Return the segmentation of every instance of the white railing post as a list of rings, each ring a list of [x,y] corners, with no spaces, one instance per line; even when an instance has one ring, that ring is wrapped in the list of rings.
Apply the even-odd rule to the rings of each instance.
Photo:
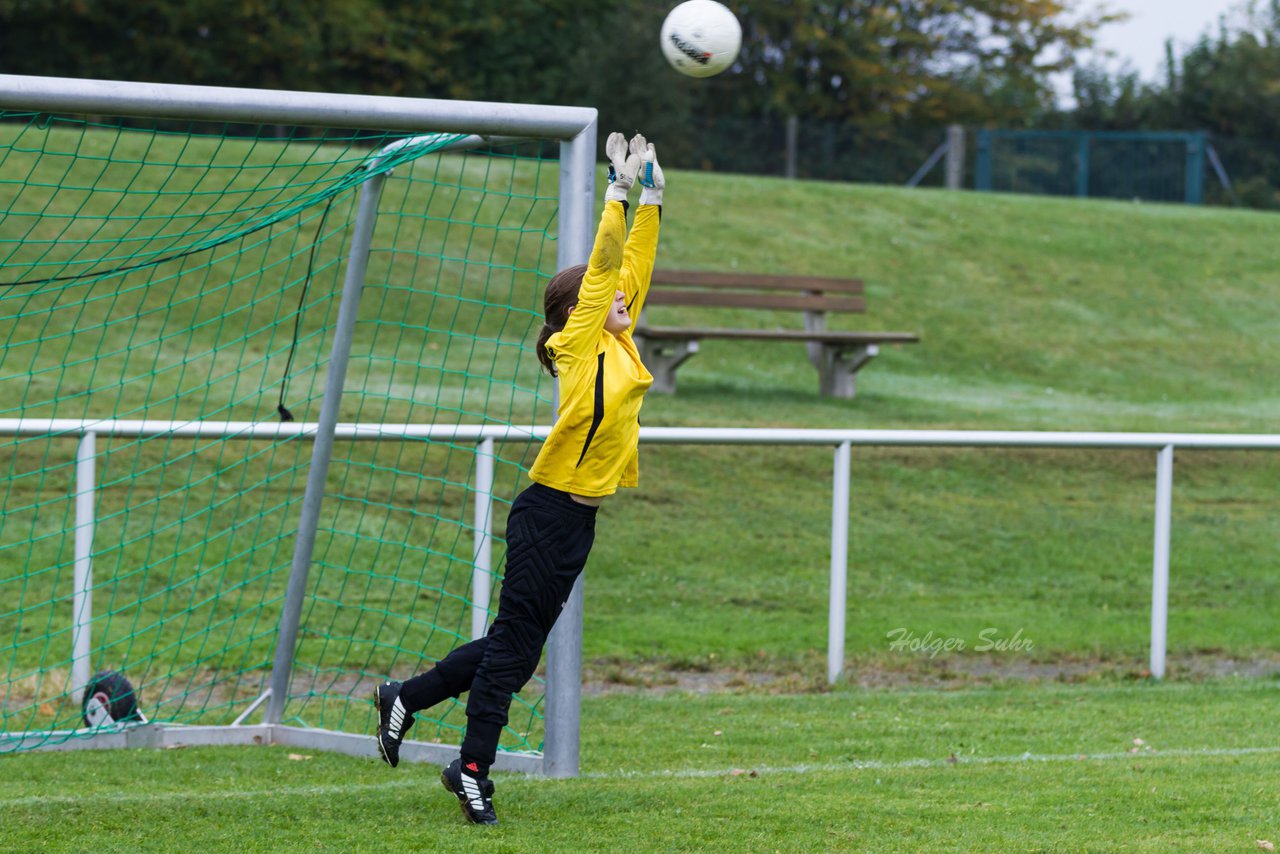
[[[827,684],[834,684],[843,672],[846,635],[848,533],[850,496],[851,442],[845,441],[836,446],[834,456],[829,603],[828,651]]]
[[[1150,672],[1153,677],[1159,679],[1165,675],[1166,656],[1167,622],[1173,467],[1173,445],[1167,445],[1158,452],[1157,466],[1154,536],[1150,658]]]
[[[472,619],[471,638],[476,639],[484,636],[487,630],[489,604],[491,595],[492,563],[491,559],[493,487],[494,475],[494,440],[487,437],[478,444],[475,466],[474,533],[472,586]]]
[[[92,591],[93,585],[92,560],[95,520],[95,498],[96,434],[90,430],[82,434],[77,446],[75,492],[75,532],[74,541],[72,667],[71,692],[73,701],[81,696],[91,677],[91,653]]]

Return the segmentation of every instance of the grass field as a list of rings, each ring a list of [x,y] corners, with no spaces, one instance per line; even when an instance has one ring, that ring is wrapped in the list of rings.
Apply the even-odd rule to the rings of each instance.
[[[661,447],[642,452],[642,488],[607,503],[586,580],[583,778],[559,781],[503,776],[498,794],[502,828],[476,836],[428,770],[320,754],[298,760],[272,748],[8,755],[0,759],[0,850],[371,850],[389,820],[423,850],[1256,850],[1256,839],[1280,840],[1274,712],[1280,668],[1275,615],[1280,607],[1280,461],[1273,453],[1179,452],[1176,460],[1169,622],[1170,680],[1147,680],[1155,457],[1146,452],[854,449],[847,670],[834,690],[824,686],[832,455],[824,449]],[[801,347],[710,341],[680,372],[680,394],[647,399],[645,425],[1273,432],[1280,409],[1280,253],[1274,217],[1253,212],[812,183],[683,172],[671,165],[660,264],[673,267],[860,276],[868,281],[868,315],[832,326],[919,332],[921,344],[888,349],[861,373],[855,400],[824,400]],[[270,657],[284,580],[259,568],[285,566],[305,457],[294,445],[103,445],[101,514],[122,604],[110,650],[179,674],[153,683],[151,696],[180,689],[221,654],[201,631],[231,618],[202,599],[221,577],[241,583],[242,634],[231,653],[249,682],[220,698],[230,716],[243,707]],[[457,639],[446,630],[427,638],[400,611],[463,602],[465,577],[426,584],[422,566],[471,558],[465,532],[423,527],[467,502],[465,453],[340,448],[343,501],[317,549],[316,602],[302,642],[350,662],[368,679],[405,675]],[[11,672],[65,663],[66,628],[47,646],[39,634],[64,617],[70,561],[66,493],[74,442],[55,440],[5,451],[7,533],[37,531],[0,578],[24,603],[0,618]],[[358,411],[411,420],[460,418],[489,393],[461,373],[421,394],[414,353],[445,368],[467,353],[433,353],[409,295],[385,287],[371,303],[406,322],[406,335],[353,366]],[[302,710],[309,724],[365,731],[369,707],[340,698]],[[271,412],[247,378],[221,384],[205,401],[216,413]],[[192,520],[229,532],[249,516],[266,532],[253,553],[194,538]],[[28,389],[13,392],[21,349],[4,350],[5,415],[53,411]],[[194,373],[159,370],[149,392],[179,412]],[[277,378],[282,336],[251,352],[256,377]],[[500,482],[514,488],[527,448],[504,446]],[[722,313],[717,324],[796,325],[798,319]],[[11,683],[5,696],[40,710],[40,689]],[[505,366],[511,347],[497,341],[471,357]],[[75,387],[81,376],[56,364],[40,381]],[[534,395],[524,386],[503,417],[528,415]],[[182,602],[193,617],[175,628],[164,615]],[[213,365],[233,355],[197,339]],[[299,379],[300,418],[316,395]],[[386,329],[365,324],[362,341],[378,343]],[[121,406],[135,406],[138,386],[118,390]],[[317,302],[315,324],[331,323],[332,308]],[[188,569],[217,559],[218,575]],[[935,655],[928,642],[963,641]]]
[[[1273,733],[1278,682],[1232,679],[1193,684],[1002,687],[951,691],[842,689],[828,694],[620,694],[589,699],[584,706],[583,776],[565,781],[498,775],[498,828],[467,827],[433,767],[386,768],[379,761],[274,748],[214,748],[21,755],[6,758],[0,786],[0,851],[209,851],[382,850],[390,837],[412,851],[1183,851],[1257,851],[1256,841],[1280,838],[1280,795],[1273,784],[1280,746]]]

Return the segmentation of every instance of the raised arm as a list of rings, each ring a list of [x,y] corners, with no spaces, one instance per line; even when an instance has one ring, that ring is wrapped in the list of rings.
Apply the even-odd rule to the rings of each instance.
[[[640,165],[640,157],[628,154],[628,145],[622,134],[614,132],[610,135],[606,144],[606,152],[610,159],[609,184],[605,194],[605,206],[575,306],[560,334],[557,352],[583,357],[594,357],[597,344],[620,283],[626,235],[626,199]]]
[[[639,178],[642,190],[634,224],[625,245],[618,288],[624,292],[631,320],[631,331],[635,328],[644,305],[651,279],[656,257],[661,217],[661,209],[665,178],[657,160],[655,147],[638,134],[630,142],[630,152],[640,159]]]

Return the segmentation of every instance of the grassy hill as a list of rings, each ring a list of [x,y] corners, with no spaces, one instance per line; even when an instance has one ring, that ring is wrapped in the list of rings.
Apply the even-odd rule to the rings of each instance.
[[[1271,215],[1229,210],[802,182],[675,172],[666,206],[660,263],[671,267],[860,276],[868,282],[868,313],[838,321],[840,328],[917,331],[920,344],[888,348],[862,372],[854,401],[818,398],[814,373],[799,346],[710,341],[680,370],[680,394],[647,399],[644,423],[830,427],[1272,432],[1279,412],[1280,255]],[[1141,670],[1149,628],[1154,456],[1147,453],[1034,452],[855,449],[849,632],[853,676],[879,670],[939,669],[937,660],[891,652],[886,635],[896,629],[966,640],[969,658],[983,629],[1034,638],[1029,658],[1081,664],[1119,659]],[[697,668],[800,654],[815,662],[824,643],[830,461],[818,449],[653,449],[645,450],[646,481],[640,492],[619,499],[617,528],[603,538],[588,583],[589,646],[618,657],[645,652]],[[1262,609],[1280,604],[1274,552],[1277,468],[1273,455],[1181,453],[1175,473],[1171,656],[1271,656]],[[721,312],[722,323],[761,323],[759,316]],[[676,321],[678,309],[666,309],[655,321]]]
[[[1274,238],[1277,221],[1269,214],[1232,210],[822,183],[675,172],[670,180],[660,264],[758,272],[861,276],[869,283],[866,318],[841,321],[843,328],[911,330],[921,335],[921,344],[888,349],[860,375],[860,398],[848,404],[811,400],[814,380],[800,347],[711,342],[681,370],[681,399],[650,398],[645,413],[668,424],[736,420],[785,424],[1042,429],[1269,431],[1280,413],[1280,346],[1273,332],[1280,320],[1280,247]],[[720,402],[728,411],[706,414]]]

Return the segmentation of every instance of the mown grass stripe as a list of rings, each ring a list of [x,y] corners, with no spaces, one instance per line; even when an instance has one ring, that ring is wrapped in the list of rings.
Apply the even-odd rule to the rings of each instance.
[[[1280,754],[1279,745],[1235,748],[1181,748],[1157,750],[1069,754],[1024,754],[986,757],[918,758],[897,761],[851,760],[840,762],[735,768],[591,772],[577,779],[620,780],[702,779],[745,775],[794,775],[872,770],[893,771],[961,765],[982,766],[1036,763],[1106,762],[1119,760],[1179,758],[1205,758]],[[188,790],[161,792],[140,790],[79,795],[45,795],[0,799],[0,807],[15,808],[93,803],[148,803],[193,800],[277,799],[281,797],[318,797],[434,786],[434,777],[415,775],[381,782],[270,788],[249,790],[195,791]],[[523,775],[503,777],[503,786],[553,782],[546,778]]]

